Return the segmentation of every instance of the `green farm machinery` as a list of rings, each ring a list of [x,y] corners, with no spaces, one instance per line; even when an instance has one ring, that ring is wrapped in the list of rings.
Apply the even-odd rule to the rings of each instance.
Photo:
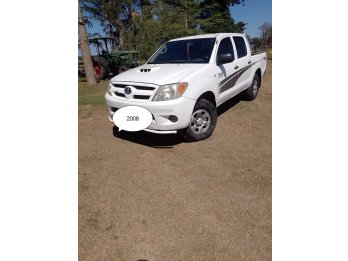
[[[116,75],[125,71],[129,69],[134,68],[138,66],[138,52],[133,50],[129,51],[116,50],[112,47],[115,42],[115,37],[92,37],[88,39],[90,45],[96,46],[97,55],[92,55],[93,68],[95,76],[98,81],[105,78],[111,74]],[[79,76],[84,76],[84,66],[81,58],[79,58]]]

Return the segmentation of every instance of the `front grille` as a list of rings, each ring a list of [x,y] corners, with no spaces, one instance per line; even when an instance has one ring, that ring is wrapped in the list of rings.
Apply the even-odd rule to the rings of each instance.
[[[155,87],[143,86],[130,85],[118,84],[111,84],[115,87],[118,88],[125,88],[127,86],[131,86],[138,90],[146,90],[150,91],[155,90]]]
[[[148,84],[143,83],[144,84],[137,85],[135,85],[139,83],[134,83],[134,86],[131,82],[130,84],[120,83],[114,82],[116,83],[112,83],[113,87],[117,87],[113,90],[113,94],[117,97],[119,97],[131,101],[145,102],[146,100],[150,100],[156,90],[157,86],[153,84],[149,84],[151,86],[145,86]],[[125,87],[127,87],[127,86],[131,87],[132,90],[130,94],[126,94],[124,91]]]
[[[148,95],[134,95],[134,99],[148,99],[151,97]]]
[[[133,98],[136,99],[149,99],[150,97],[150,95],[134,95]],[[116,96],[123,97],[125,98],[126,97],[125,94],[117,92],[114,92]]]
[[[132,86],[138,90],[155,90],[155,88],[154,87],[142,86]]]

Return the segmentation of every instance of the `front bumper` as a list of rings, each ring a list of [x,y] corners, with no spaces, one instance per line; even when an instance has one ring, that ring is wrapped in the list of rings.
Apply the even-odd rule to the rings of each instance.
[[[176,131],[185,128],[189,125],[190,120],[196,100],[184,97],[168,101],[160,101],[152,102],[154,101],[142,102],[130,101],[118,99],[106,93],[105,96],[106,103],[109,109],[109,120],[112,121],[113,115],[117,109],[127,106],[139,106],[144,108],[148,110],[153,116],[153,120],[152,122],[145,131],[168,134],[169,133],[176,133]],[[168,117],[172,115],[176,116],[179,119],[175,122],[170,121]]]

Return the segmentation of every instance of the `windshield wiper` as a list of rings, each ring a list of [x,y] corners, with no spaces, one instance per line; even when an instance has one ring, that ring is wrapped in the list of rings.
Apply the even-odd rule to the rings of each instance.
[[[190,63],[190,61],[182,60],[168,60],[170,61],[165,61],[155,62],[157,61],[153,62],[149,62],[148,64],[171,64],[175,63],[179,64],[184,63]]]
[[[169,61],[165,62],[167,63],[187,63],[190,61],[184,60],[171,60]]]

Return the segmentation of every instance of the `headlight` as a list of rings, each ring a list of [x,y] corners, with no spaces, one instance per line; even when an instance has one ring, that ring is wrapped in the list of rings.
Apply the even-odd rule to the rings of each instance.
[[[163,85],[159,87],[153,99],[153,101],[163,101],[176,99],[182,96],[182,95],[185,91],[188,85],[188,83],[177,83],[173,84]]]
[[[111,90],[112,85],[111,80],[108,85],[107,93],[110,95],[112,95]]]

